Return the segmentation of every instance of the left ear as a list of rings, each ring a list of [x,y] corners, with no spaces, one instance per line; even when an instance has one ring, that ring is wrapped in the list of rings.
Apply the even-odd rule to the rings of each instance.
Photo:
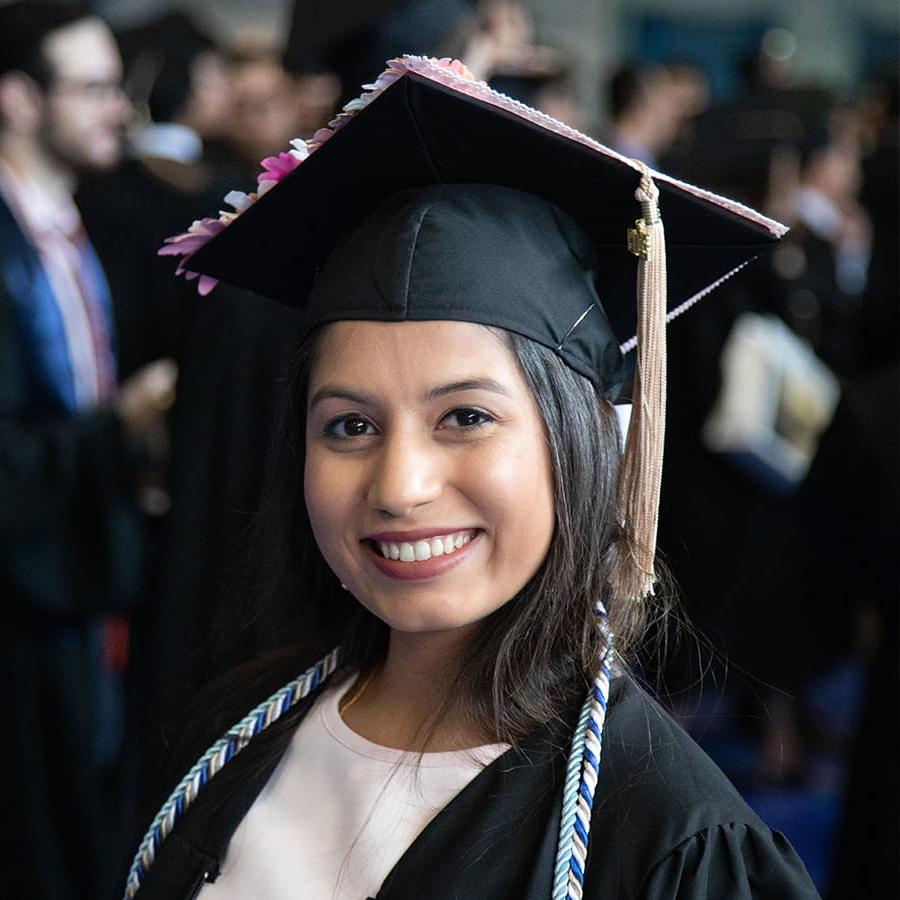
[[[18,135],[27,136],[33,135],[39,128],[43,113],[44,99],[42,92],[36,82],[24,72],[13,70],[0,76],[0,128]]]

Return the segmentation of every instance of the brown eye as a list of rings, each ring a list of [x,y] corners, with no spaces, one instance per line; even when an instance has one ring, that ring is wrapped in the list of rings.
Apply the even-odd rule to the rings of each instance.
[[[451,411],[445,415],[442,421],[443,426],[458,429],[473,429],[490,423],[494,421],[492,417],[486,413],[480,410],[472,408],[459,408]]]
[[[344,438],[352,438],[374,433],[374,426],[367,420],[359,416],[347,416],[331,421],[326,427],[325,432],[329,437]]]

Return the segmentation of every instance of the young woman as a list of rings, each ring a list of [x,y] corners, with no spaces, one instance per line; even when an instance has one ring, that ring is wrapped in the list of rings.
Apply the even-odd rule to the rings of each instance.
[[[314,605],[330,619],[336,650],[288,651],[243,668],[199,705],[212,711],[181,759],[186,773],[152,824],[128,877],[127,898],[392,898],[813,897],[816,893],[791,847],[753,814],[718,770],[628,674],[628,655],[660,605],[651,594],[664,389],[665,251],[651,173],[471,80],[458,64],[403,58],[313,144],[265,162],[261,198],[229,195],[241,214],[197,223],[163,252],[182,254],[205,292],[219,276],[300,308],[308,332],[292,386],[293,469],[280,476],[283,516],[271,523],[284,542],[272,545],[300,609]],[[692,302],[780,234],[777,224],[711,195],[659,178],[672,233],[668,283],[676,286],[675,305]],[[614,402],[630,379],[626,348],[637,319],[636,414],[623,453]],[[636,190],[642,215],[626,242],[625,227]]]

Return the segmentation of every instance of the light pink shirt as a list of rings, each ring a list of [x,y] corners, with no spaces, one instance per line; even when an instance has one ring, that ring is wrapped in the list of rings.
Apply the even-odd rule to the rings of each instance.
[[[356,734],[341,719],[337,704],[351,683],[351,679],[324,694],[299,726],[286,753],[233,836],[217,882],[203,886],[199,900],[236,900],[249,897],[261,900],[358,900],[375,895],[389,872],[428,823],[489,763],[509,748],[505,745],[489,745],[464,751],[418,754],[382,747]]]

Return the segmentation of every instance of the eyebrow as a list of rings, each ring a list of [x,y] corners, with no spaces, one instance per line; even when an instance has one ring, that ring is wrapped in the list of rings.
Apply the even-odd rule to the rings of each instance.
[[[459,392],[474,390],[482,390],[505,396],[510,396],[510,391],[498,381],[486,377],[457,381],[438,386],[427,391],[423,397],[423,403]],[[377,406],[377,398],[370,394],[334,385],[326,385],[315,392],[308,403],[310,409],[326,399],[339,399],[362,405]]]
[[[505,396],[510,396],[510,391],[504,386],[492,378],[475,378],[450,383],[433,388],[425,396],[425,400],[431,400],[446,396],[454,393],[472,390],[481,390],[499,394]]]
[[[339,399],[344,400],[361,405],[375,405],[376,401],[373,395],[355,391],[337,386],[325,386],[317,391],[310,399],[308,408],[312,408],[321,402],[328,399]]]

